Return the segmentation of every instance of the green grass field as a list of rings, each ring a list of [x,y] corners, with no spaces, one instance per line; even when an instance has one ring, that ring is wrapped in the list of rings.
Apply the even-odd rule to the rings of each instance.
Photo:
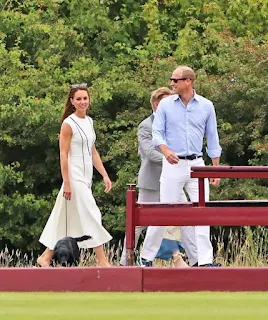
[[[25,320],[32,319],[39,320],[44,319],[51,320],[84,319],[93,320],[97,319],[116,320],[152,319],[157,320],[177,319],[186,320],[190,319],[201,320],[216,319],[214,320],[239,319],[244,320],[251,319],[255,320],[260,319],[268,320],[268,293],[228,293],[202,292],[200,293],[0,293],[0,320],[11,319]]]

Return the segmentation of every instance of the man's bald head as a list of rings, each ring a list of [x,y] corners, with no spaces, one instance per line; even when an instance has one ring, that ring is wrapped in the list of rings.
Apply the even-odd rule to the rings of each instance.
[[[179,66],[174,70],[173,74],[180,74],[180,77],[183,78],[187,78],[193,81],[196,79],[195,73],[194,73],[193,69],[189,68],[191,67],[185,66]]]

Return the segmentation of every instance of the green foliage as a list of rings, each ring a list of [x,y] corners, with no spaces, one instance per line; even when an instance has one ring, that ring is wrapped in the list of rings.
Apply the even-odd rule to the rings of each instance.
[[[250,0],[243,1],[237,0],[231,1],[226,1],[225,8],[225,13],[227,17],[229,24],[231,30],[238,36],[243,36],[250,35],[257,36],[261,34],[267,34],[268,28],[268,0],[258,0],[260,1]]]
[[[58,135],[60,128],[59,119],[70,83],[86,82],[90,84],[92,103],[90,114],[93,118],[97,136],[97,148],[114,183],[112,193],[104,195],[101,177],[96,173],[93,186],[94,194],[104,216],[105,227],[115,236],[115,242],[119,239],[124,229],[125,215],[125,194],[128,183],[135,183],[139,165],[139,158],[137,154],[137,125],[150,113],[149,92],[161,86],[168,86],[170,74],[177,64],[187,64],[196,69],[198,77],[196,89],[215,103],[223,152],[222,163],[234,165],[266,165],[268,157],[267,92],[268,57],[267,26],[267,0],[258,1],[188,0],[73,0],[13,1],[0,0],[0,75],[0,181],[1,247],[7,245],[26,250],[37,250],[39,236],[54,203],[61,181],[58,153]],[[265,195],[266,181],[224,181],[221,187],[212,189],[212,198],[259,198]]]

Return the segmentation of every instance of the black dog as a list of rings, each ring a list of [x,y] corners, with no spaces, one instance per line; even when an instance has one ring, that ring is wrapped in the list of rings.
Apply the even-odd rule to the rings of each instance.
[[[53,264],[64,266],[67,266],[78,265],[79,261],[80,254],[79,249],[77,242],[80,242],[86,240],[91,239],[91,236],[83,236],[81,237],[76,238],[70,237],[66,237],[62,239],[57,242],[54,248],[54,252],[52,258]]]

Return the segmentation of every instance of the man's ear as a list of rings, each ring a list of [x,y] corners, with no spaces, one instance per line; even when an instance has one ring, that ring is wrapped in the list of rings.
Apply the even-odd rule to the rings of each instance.
[[[153,104],[153,111],[156,112],[159,102],[158,101],[154,101]]]

